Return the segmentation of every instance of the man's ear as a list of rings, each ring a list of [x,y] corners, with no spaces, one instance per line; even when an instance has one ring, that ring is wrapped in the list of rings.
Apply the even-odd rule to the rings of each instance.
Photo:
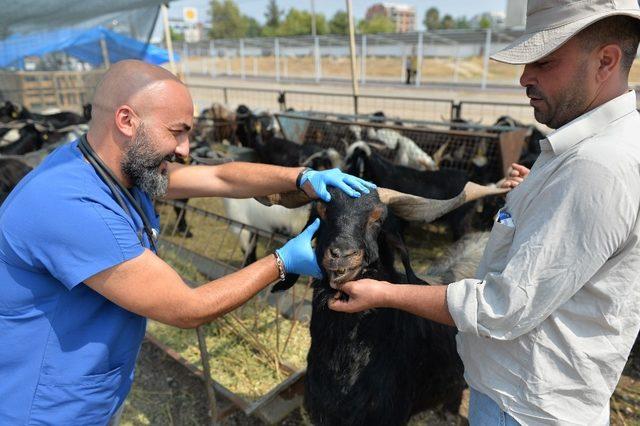
[[[128,138],[132,138],[135,130],[136,125],[135,120],[135,114],[132,108],[127,105],[121,105],[115,112],[115,122],[116,126],[121,133]]]
[[[608,80],[614,73],[620,72],[621,63],[623,54],[619,45],[615,44],[608,44],[601,47],[597,52],[599,62],[596,77],[597,82],[601,83]]]

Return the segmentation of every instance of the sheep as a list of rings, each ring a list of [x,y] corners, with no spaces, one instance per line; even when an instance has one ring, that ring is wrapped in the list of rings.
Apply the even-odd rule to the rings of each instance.
[[[425,285],[423,281],[411,277],[410,264],[405,264],[405,274],[394,270],[394,255],[397,250],[403,258],[407,250],[393,218],[430,221],[467,201],[477,198],[470,193],[475,184],[468,184],[460,194],[450,200],[428,200],[380,188],[355,200],[335,188],[330,189],[332,200],[329,204],[317,203],[315,210],[322,220],[317,236],[316,252],[324,277],[314,282],[311,325],[311,346],[308,354],[304,403],[313,423],[319,425],[405,425],[413,413],[441,406],[447,413],[457,413],[465,384],[462,376],[463,368],[455,347],[455,329],[393,309],[375,309],[356,314],[348,314],[331,311],[326,304],[334,297],[342,297],[339,287],[347,281],[363,278],[381,279],[396,283],[406,282]],[[280,194],[265,201],[293,207],[300,205],[305,197],[298,193],[289,198]],[[285,290],[288,286],[278,283],[273,290]]]
[[[447,284],[458,281],[462,279],[474,277],[479,264],[490,234],[489,232],[473,232],[466,235],[449,247],[446,251],[441,260],[430,266],[426,273],[425,280],[433,282]]]

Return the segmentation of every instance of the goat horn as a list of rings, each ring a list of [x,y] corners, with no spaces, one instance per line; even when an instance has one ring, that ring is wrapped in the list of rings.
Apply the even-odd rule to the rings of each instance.
[[[448,147],[450,141],[448,141],[439,147],[433,155],[433,159],[435,163],[438,169],[443,158],[445,152]]]
[[[511,189],[505,188],[499,188],[496,186],[486,186],[477,184],[473,182],[468,182],[465,186],[463,191],[465,194],[465,202],[473,201],[482,198],[489,196],[496,195],[506,194]]]
[[[385,188],[378,188],[378,194],[381,201],[386,204],[398,216],[406,220],[430,222],[442,216],[467,202],[491,195],[505,194],[509,189],[502,189],[495,187],[489,187],[476,184],[472,182],[468,182],[460,193],[455,197],[450,199],[442,200],[427,199],[422,197],[403,193]]]
[[[307,204],[312,201],[302,190],[299,190],[290,192],[273,194],[261,197],[254,197],[257,201],[267,206],[280,205],[290,209],[300,207]]]

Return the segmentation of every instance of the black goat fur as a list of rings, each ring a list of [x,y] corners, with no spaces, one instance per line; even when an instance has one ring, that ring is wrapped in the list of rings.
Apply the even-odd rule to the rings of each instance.
[[[462,364],[456,352],[455,329],[395,309],[376,309],[354,314],[339,313],[329,309],[327,303],[337,293],[329,284],[327,271],[321,265],[325,278],[314,282],[311,327],[311,346],[308,354],[305,393],[305,407],[315,425],[405,425],[413,413],[442,406],[446,411],[457,414],[464,385]],[[375,192],[353,199],[338,190],[331,189],[332,201],[326,205],[325,215],[317,235],[316,253],[321,264],[325,251],[337,244],[364,251],[362,270],[357,278],[370,278],[398,283],[426,284],[410,272],[402,274],[394,269],[394,253],[405,246],[392,213],[384,213],[375,223],[369,220],[374,209],[386,209]]]
[[[357,148],[347,160],[346,167],[346,172],[370,181],[381,187],[387,188],[406,193],[430,199],[444,200],[453,198],[461,192],[470,179],[469,175],[463,171],[451,169],[434,171],[420,171],[411,168],[393,164],[374,152],[369,155],[362,149]],[[452,234],[453,240],[457,240],[469,230],[474,204],[467,203],[450,212],[439,220],[447,224]]]

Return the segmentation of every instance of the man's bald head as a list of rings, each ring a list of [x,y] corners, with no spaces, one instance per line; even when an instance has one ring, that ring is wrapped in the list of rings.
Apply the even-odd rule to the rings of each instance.
[[[126,60],[114,64],[106,73],[96,89],[92,105],[92,117],[87,137],[90,143],[101,157],[126,185],[137,185],[151,196],[159,196],[166,191],[168,179],[167,174],[167,162],[172,156],[187,157],[189,150],[189,132],[193,124],[193,103],[187,87],[171,73],[163,68],[135,60]]]
[[[121,105],[129,105],[142,114],[159,102],[163,104],[162,93],[169,88],[175,90],[183,88],[184,92],[188,92],[183,83],[174,75],[164,68],[137,60],[123,60],[111,66],[98,85],[95,92],[92,104],[93,109],[92,113],[95,117],[105,112],[111,114]]]

